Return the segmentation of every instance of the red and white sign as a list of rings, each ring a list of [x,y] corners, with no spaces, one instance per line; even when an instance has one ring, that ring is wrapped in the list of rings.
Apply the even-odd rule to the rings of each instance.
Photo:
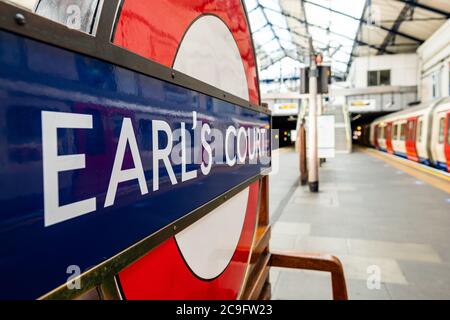
[[[214,1],[206,0],[179,0],[153,1],[152,10],[148,10],[148,2],[140,0],[124,0],[115,35],[114,43],[149,59],[184,73],[255,104],[259,104],[259,93],[255,60],[248,23],[243,5],[239,0]],[[256,223],[259,182],[255,182],[228,201],[173,237],[118,274],[118,276],[125,299],[238,299],[248,266]]]

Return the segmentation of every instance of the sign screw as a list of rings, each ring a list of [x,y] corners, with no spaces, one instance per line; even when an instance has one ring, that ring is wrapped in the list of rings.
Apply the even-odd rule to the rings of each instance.
[[[26,20],[25,16],[21,13],[17,13],[14,18],[16,23],[17,23],[17,24],[22,26],[26,24]]]

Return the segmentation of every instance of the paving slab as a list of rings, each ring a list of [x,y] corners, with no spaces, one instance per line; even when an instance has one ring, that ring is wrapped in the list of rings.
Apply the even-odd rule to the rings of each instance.
[[[343,262],[350,299],[450,299],[450,194],[395,167],[385,161],[359,151],[349,154],[340,154],[324,163],[320,169],[320,193],[311,195],[307,187],[298,185],[298,158],[293,150],[285,149],[279,153],[279,171],[270,177],[270,209],[273,234],[270,246],[275,249],[335,254]],[[332,299],[330,277],[325,273],[276,268],[271,272],[273,299]],[[380,276],[378,289],[373,289],[370,284],[373,268],[378,268]]]

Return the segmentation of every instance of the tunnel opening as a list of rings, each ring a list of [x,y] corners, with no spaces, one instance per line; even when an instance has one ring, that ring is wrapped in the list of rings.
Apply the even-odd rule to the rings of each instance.
[[[275,143],[277,143],[280,148],[291,146],[295,144],[297,134],[296,131],[297,120],[297,116],[274,116],[272,119],[272,126],[275,131]]]
[[[370,139],[370,126],[373,121],[378,118],[388,114],[392,112],[371,112],[369,113],[350,113],[351,125],[352,143],[358,145],[367,146],[371,146]]]

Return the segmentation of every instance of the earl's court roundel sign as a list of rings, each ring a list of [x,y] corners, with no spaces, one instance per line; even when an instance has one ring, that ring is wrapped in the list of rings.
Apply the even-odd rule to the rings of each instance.
[[[238,299],[246,277],[257,220],[259,179],[270,167],[270,115],[256,105],[260,102],[256,63],[246,13],[241,1],[182,0],[166,1],[123,0],[117,10],[102,10],[114,13],[115,19],[111,20],[111,42],[90,47],[85,44],[79,49],[71,44],[54,44],[60,27],[53,25],[55,36],[47,40],[48,32],[34,36],[23,31],[12,32],[0,24],[0,66],[0,97],[0,116],[7,121],[0,144],[1,155],[0,230],[0,279],[2,286],[0,297],[39,298],[65,286],[70,265],[78,267],[81,275],[90,274],[94,283],[104,270],[115,270],[114,279],[124,299]],[[86,43],[103,41],[99,30],[97,38],[74,34]],[[36,19],[44,30],[47,22]],[[172,78],[164,76],[167,70]]]

